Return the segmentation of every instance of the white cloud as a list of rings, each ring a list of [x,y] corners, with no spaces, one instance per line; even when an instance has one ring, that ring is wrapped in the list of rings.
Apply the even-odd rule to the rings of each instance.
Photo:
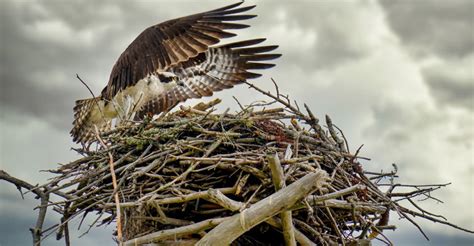
[[[268,36],[270,40],[281,40],[278,44],[282,48],[278,51],[286,53],[292,52],[292,55],[298,55],[302,56],[309,55],[309,51],[311,51],[316,42],[317,38],[316,33],[312,30],[306,30],[301,28],[297,26],[292,25],[285,19],[287,18],[283,18],[278,20],[279,23],[269,28],[268,32]]]

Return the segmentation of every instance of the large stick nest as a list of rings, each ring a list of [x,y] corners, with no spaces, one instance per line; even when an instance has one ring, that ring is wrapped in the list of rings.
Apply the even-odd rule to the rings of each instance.
[[[395,228],[388,225],[389,211],[394,209],[404,218],[407,214],[420,215],[425,213],[406,209],[398,204],[398,200],[428,193],[440,186],[416,188],[410,193],[393,193],[394,187],[401,187],[392,183],[396,172],[382,173],[364,172],[357,153],[350,153],[344,137],[326,116],[326,127],[320,126],[317,119],[305,105],[305,113],[301,112],[298,106],[277,92],[276,96],[255,88],[272,99],[271,103],[258,103],[240,108],[239,112],[233,113],[228,110],[218,113],[213,109],[219,100],[187,107],[154,119],[122,126],[97,137],[108,146],[97,144],[95,151],[85,147],[78,150],[85,157],[50,171],[58,174],[49,183],[43,186],[60,193],[64,200],[50,204],[63,218],[59,227],[60,234],[67,230],[67,222],[76,217],[96,212],[92,225],[106,224],[116,220],[118,214],[122,217],[118,229],[123,236],[122,242],[132,245],[154,241],[161,244],[176,242],[193,244],[206,235],[212,240],[212,229],[227,220],[238,217],[240,228],[229,228],[239,235],[233,244],[278,245],[295,239],[299,244],[306,245],[313,243],[324,245],[347,243],[360,243],[378,237],[385,241],[382,230]],[[311,182],[317,185],[308,190],[290,185],[314,173],[318,174]],[[278,204],[265,198],[276,194],[282,188]],[[245,216],[245,211],[251,211],[263,218]],[[116,190],[111,173],[111,164],[116,176]],[[266,203],[263,209],[258,210],[258,202]],[[115,204],[114,195],[118,195],[119,204]]]

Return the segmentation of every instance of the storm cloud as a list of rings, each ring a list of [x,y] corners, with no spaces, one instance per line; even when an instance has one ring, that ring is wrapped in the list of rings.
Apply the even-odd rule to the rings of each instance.
[[[445,105],[453,105],[473,109],[474,85],[473,77],[474,59],[474,16],[474,2],[469,0],[462,0],[448,1],[438,0],[434,1],[417,1],[413,2],[401,1],[380,1],[385,10],[388,22],[410,53],[424,64],[422,73],[432,94],[440,106]]]
[[[372,158],[364,167],[369,170],[391,169],[391,163],[397,163],[402,182],[419,183],[434,183],[455,181],[452,186],[436,194],[445,204],[422,203],[425,208],[435,210],[464,227],[474,228],[472,204],[474,135],[473,80],[474,43],[472,1],[381,1],[371,0],[349,1],[266,1],[245,1],[259,5],[251,12],[260,15],[254,19],[246,21],[252,27],[237,32],[239,37],[229,41],[260,37],[267,37],[266,44],[280,44],[278,51],[284,55],[276,61],[277,67],[264,72],[263,77],[253,82],[268,90],[274,89],[270,77],[279,82],[280,90],[299,102],[308,104],[320,119],[329,114],[346,135],[353,150],[364,144],[361,154]],[[49,178],[48,174],[37,172],[76,159],[77,155],[68,149],[73,145],[68,133],[72,120],[72,107],[76,99],[90,97],[89,91],[75,78],[76,72],[85,80],[96,94],[105,86],[111,69],[118,56],[138,34],[148,26],[173,18],[221,7],[226,4],[222,1],[161,0],[119,1],[2,0],[0,4],[0,166],[11,174],[38,184]],[[30,244],[28,228],[35,223],[33,208],[38,203],[30,197],[24,202],[13,187],[1,190],[0,211],[0,244],[13,245]],[[449,231],[443,226],[423,223],[433,237],[431,245],[468,244],[473,239],[456,231]],[[393,219],[400,229],[391,234],[395,244],[414,245],[425,243],[424,239],[403,221],[397,223],[395,213]],[[217,93],[226,107],[236,107],[232,95],[240,99],[244,104],[261,98],[244,86],[238,86],[234,89]],[[107,245],[112,243],[110,229],[98,230],[78,240],[76,231],[73,241],[88,245]]]
[[[414,54],[426,56],[435,54],[445,57],[461,57],[469,53],[473,52],[474,36],[472,32],[474,23],[473,8],[474,10],[474,2],[469,0],[461,0],[445,1],[441,0],[425,1],[393,1],[384,0],[380,1],[386,12],[388,23],[399,36],[402,41]]]

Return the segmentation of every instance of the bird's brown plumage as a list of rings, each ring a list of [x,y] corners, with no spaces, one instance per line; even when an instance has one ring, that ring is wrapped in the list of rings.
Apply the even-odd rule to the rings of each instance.
[[[140,117],[148,113],[156,114],[166,110],[173,106],[190,98],[199,98],[203,96],[211,96],[213,92],[232,87],[249,79],[261,76],[247,70],[268,68],[274,65],[260,62],[280,57],[279,54],[266,54],[278,46],[255,46],[266,39],[256,39],[215,46],[221,39],[235,36],[235,34],[225,31],[231,29],[239,29],[248,27],[248,25],[233,22],[249,19],[257,15],[241,14],[256,6],[239,7],[242,2],[221,8],[168,21],[147,28],[135,39],[119,57],[111,72],[108,84],[102,91],[98,98],[81,100],[76,102],[74,127],[71,133],[75,141],[84,142],[91,140],[94,124],[100,129],[106,128],[114,114],[108,115],[107,105],[112,103],[116,96],[146,79],[159,77],[163,91],[150,97],[146,97],[136,110],[136,116]],[[164,73],[172,74],[173,78],[169,79],[162,77]]]

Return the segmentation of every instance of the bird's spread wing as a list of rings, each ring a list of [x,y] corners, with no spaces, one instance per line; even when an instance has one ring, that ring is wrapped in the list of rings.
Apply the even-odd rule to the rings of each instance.
[[[176,82],[170,83],[169,88],[166,92],[150,101],[138,112],[137,116],[141,118],[144,114],[151,113],[155,114],[167,110],[177,104],[191,98],[200,98],[204,96],[211,96],[213,92],[218,91],[232,87],[249,79],[261,76],[260,74],[248,71],[248,70],[269,68],[275,65],[262,62],[280,57],[280,54],[270,54],[266,53],[279,47],[275,45],[269,46],[253,46],[264,41],[266,39],[253,39],[210,48],[206,52],[202,53],[197,56],[170,68],[170,72],[176,75]]]
[[[257,15],[245,15],[241,13],[253,8],[256,6],[238,7],[243,3],[241,2],[221,8],[168,21],[150,27],[143,31],[128,47],[121,55],[114,66],[111,73],[107,87],[105,87],[101,94],[102,98],[108,100],[112,99],[115,94],[129,86],[134,85],[141,79],[150,74],[160,71],[168,70],[171,66],[188,61],[192,58],[196,58],[200,54],[207,51],[211,45],[218,43],[220,39],[235,36],[235,34],[224,31],[227,29],[239,29],[249,27],[247,25],[231,22],[253,18]]]

